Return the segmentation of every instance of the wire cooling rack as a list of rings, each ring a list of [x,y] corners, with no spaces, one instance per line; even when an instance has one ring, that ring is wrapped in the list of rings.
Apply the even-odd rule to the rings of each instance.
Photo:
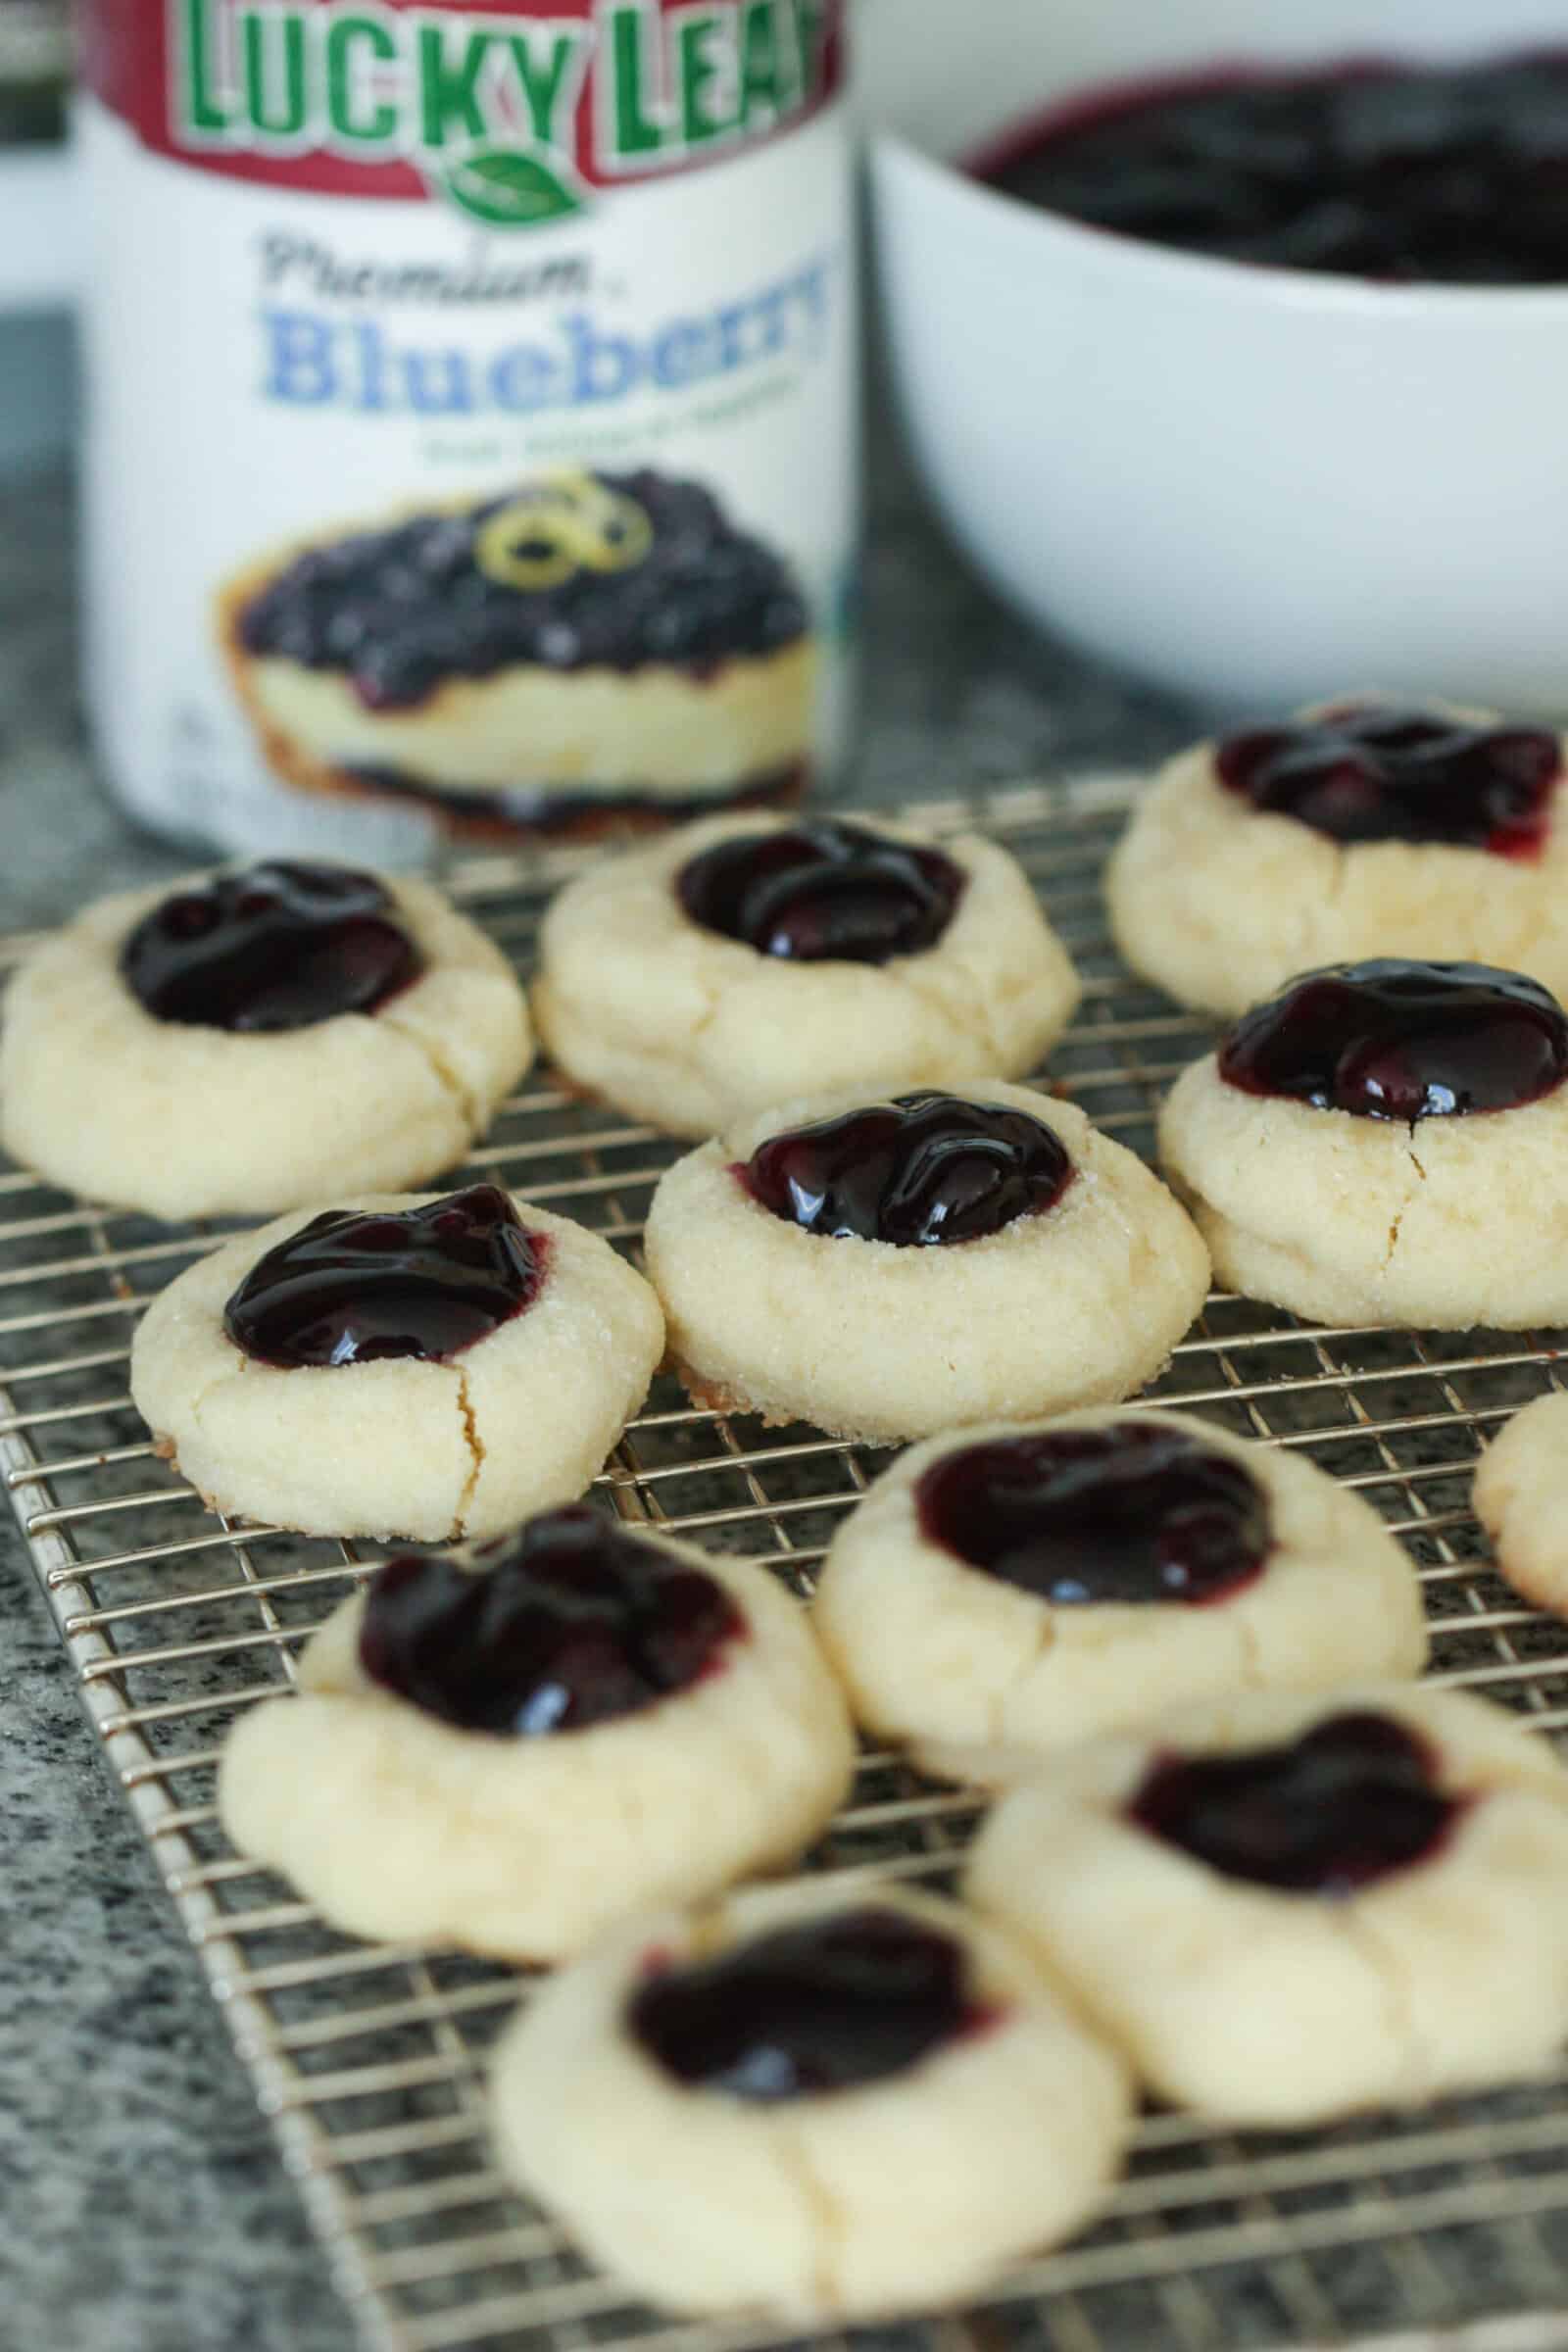
[[[770,2339],[758,2326],[676,2323],[635,2305],[497,2178],[486,2143],[481,2085],[487,2049],[525,1986],[505,1971],[443,1951],[359,1945],[321,1927],[286,1886],[232,1853],[214,1817],[214,1766],[236,1713],[286,1689],[300,1643],[346,1593],[371,1552],[220,1521],[153,1453],[125,1392],[128,1339],[139,1307],[216,1237],[94,1207],[8,1170],[0,1173],[0,1466],[108,1763],[124,1789],[368,2343],[383,2352],[744,2352]],[[1461,2321],[1475,2352],[1568,2344],[1568,2064],[1540,2085],[1313,2133],[1247,2137],[1166,2114],[1148,2119],[1108,2218],[1070,2247],[1017,2269],[963,2317],[877,2331],[881,2352],[1215,2352],[1388,2335],[1407,2352]],[[1372,1499],[1416,1557],[1434,1626],[1436,1679],[1489,1691],[1549,1735],[1568,1727],[1568,1628],[1522,1608],[1491,1572],[1468,1506],[1479,1444],[1555,1377],[1549,1335],[1434,1337],[1307,1327],[1216,1296],[1156,1392],[1232,1429],[1299,1448]],[[1086,976],[1083,1012],[1051,1063],[1052,1079],[1128,1145],[1147,1151],[1161,1090],[1208,1041],[1203,1027],[1127,978],[1104,938],[1099,872],[1132,787],[1104,777],[908,811],[939,831],[979,820],[1019,855]],[[600,1482],[615,1511],[763,1561],[804,1594],[835,1523],[887,1457],[816,1435],[696,1410],[663,1379]],[[633,1249],[653,1184],[679,1148],[534,1078],[468,1163]],[[866,1753],[852,1800],[806,1867],[845,1879],[947,1882],[980,1810],[971,1795],[926,1784],[893,1756]],[[540,910],[564,862],[486,858],[454,873],[454,891],[526,968]],[[1455,2001],[1489,1998],[1485,1984],[1454,1984]]]

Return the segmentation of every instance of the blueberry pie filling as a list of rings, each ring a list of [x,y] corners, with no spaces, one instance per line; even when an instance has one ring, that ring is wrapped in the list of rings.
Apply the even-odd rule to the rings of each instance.
[[[261,1257],[227,1300],[222,1321],[228,1338],[253,1359],[280,1367],[337,1367],[393,1358],[445,1363],[531,1306],[548,1271],[549,1239],[524,1227],[505,1191],[482,1183],[419,1208],[402,1211],[324,1211]]]
[[[938,850],[897,842],[851,823],[822,818],[783,832],[750,834],[716,844],[688,862],[675,880],[677,899],[694,923],[771,956],[801,961],[841,960],[876,964],[930,949],[943,937],[961,898],[965,877],[957,865]]]
[[[1091,99],[1019,139],[983,175],[1026,202],[1133,238],[1229,260],[1394,282],[1551,286],[1568,282],[1568,56],[1547,53],[1442,69],[1379,63],[1291,74],[1240,71]]]
[[[965,1952],[954,1937],[891,1911],[868,1906],[754,1937],[709,1961],[671,1967],[661,1954],[650,1955],[645,1980],[629,2000],[624,2018],[631,2036],[651,2060],[681,2085],[760,2105],[874,2084],[908,2071],[946,2046],[997,2024],[1000,2012],[977,2001],[968,1986]]]
[[[1439,1854],[1465,1809],[1465,1800],[1445,1795],[1437,1786],[1437,1759],[1426,1743],[1398,1723],[1371,1711],[1330,1717],[1294,1741],[1268,1748],[1216,1756],[1158,1755],[1126,1808],[1127,1818],[1146,1832],[1226,1876],[1292,1893],[1346,1896]]]
[[[373,876],[333,865],[270,860],[177,891],[153,907],[131,931],[121,953],[121,974],[140,1004],[158,1020],[245,1034],[297,1031],[346,1013],[374,1013],[416,980],[424,969],[421,956],[400,921],[391,896]]]
[[[1073,1161],[1053,1129],[1023,1111],[922,1091],[770,1137],[732,1171],[749,1196],[775,1216],[818,1237],[882,1241],[901,1248],[954,1245],[994,1235],[1022,1216],[1041,1213],[1055,1205],[1074,1179]]]
[[[1363,1117],[1404,1122],[1519,1108],[1544,1098],[1568,1077],[1568,1019],[1548,990],[1521,975],[1483,965],[1384,958],[1338,966],[1304,976],[1235,1024],[1218,1053],[1218,1072],[1226,1084],[1252,1095],[1284,1098]]]
[[[1216,771],[1222,786],[1259,810],[1285,815],[1342,843],[1398,841],[1469,848],[1514,858],[1534,858],[1544,846],[1555,791],[1563,776],[1562,744],[1555,734],[1526,727],[1471,724],[1439,712],[1358,704],[1286,726],[1235,734],[1216,747]]]
[[[721,1671],[729,1645],[748,1637],[746,1619],[716,1580],[580,1504],[536,1516],[515,1534],[475,1549],[473,1571],[439,1553],[400,1553],[380,1570],[367,1597],[359,1643],[360,1663],[372,1682],[456,1729],[494,1736],[527,1738],[577,1731],[635,1715]]]
[[[1261,1489],[1242,1463],[1189,1434],[1150,1422],[1127,1421],[1101,1428],[1039,1432],[989,1441],[943,1455],[918,1480],[914,1498],[923,1537],[965,1562],[1055,1606],[1174,1602],[1200,1606],[1232,1598],[1260,1576],[1273,1544],[1269,1508]]]

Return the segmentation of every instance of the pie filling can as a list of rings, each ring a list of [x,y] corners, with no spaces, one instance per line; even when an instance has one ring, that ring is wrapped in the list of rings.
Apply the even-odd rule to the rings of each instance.
[[[86,503],[89,700],[102,764],[135,815],[227,851],[298,848],[416,858],[444,834],[577,828],[795,797],[837,764],[847,732],[857,522],[857,302],[842,0],[88,0],[80,128],[91,245]]]

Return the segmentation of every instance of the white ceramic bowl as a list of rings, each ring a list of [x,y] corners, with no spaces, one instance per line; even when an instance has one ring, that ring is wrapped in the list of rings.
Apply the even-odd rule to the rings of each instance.
[[[1174,254],[1046,215],[967,179],[954,164],[1007,126],[1077,92],[1239,58],[1329,63],[1375,54],[1436,59],[1568,42],[1568,0],[863,0],[861,65],[875,122],[872,185],[894,372],[921,467],[950,527],[980,569],[1022,611],[1112,660],[1223,706],[1265,709],[1368,685],[1559,714],[1568,710],[1568,289],[1393,288]]]

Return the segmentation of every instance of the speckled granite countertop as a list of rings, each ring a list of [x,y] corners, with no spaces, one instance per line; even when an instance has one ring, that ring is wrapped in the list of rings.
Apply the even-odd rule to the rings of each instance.
[[[83,1730],[73,1686],[8,1514],[0,1523],[0,2345],[18,2352],[350,2352],[354,2334],[254,2102],[126,1813]],[[895,463],[885,461],[873,493],[864,748],[850,796],[864,803],[937,795],[1082,765],[1145,761],[1175,746],[1192,730],[1191,714],[1098,672],[1012,622],[955,564]],[[104,888],[162,876],[177,857],[129,825],[95,784],[79,725],[73,618],[73,537],[68,484],[51,478],[0,487],[0,930],[45,924]]]

